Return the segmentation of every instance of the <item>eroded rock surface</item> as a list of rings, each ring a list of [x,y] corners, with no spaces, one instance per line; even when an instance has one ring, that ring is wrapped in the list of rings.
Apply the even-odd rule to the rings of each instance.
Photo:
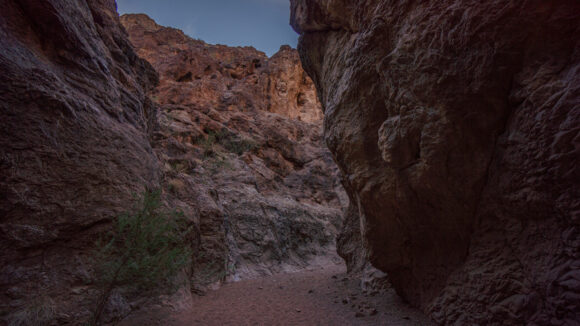
[[[162,108],[159,116],[160,128],[155,137],[155,148],[165,165],[166,185],[175,195],[174,205],[192,213],[193,220],[199,221],[201,238],[199,256],[194,268],[199,281],[214,281],[226,278],[237,279],[301,269],[317,256],[332,255],[337,229],[341,224],[345,193],[339,183],[338,171],[322,141],[322,111],[312,82],[303,70],[296,50],[284,45],[271,59],[251,47],[244,48],[210,44],[190,38],[177,29],[160,26],[144,14],[121,16],[122,20],[139,55],[153,64],[160,77],[160,84],[152,95]]]
[[[90,311],[78,309],[87,305],[94,293],[89,290],[92,272],[87,255],[103,225],[132,202],[131,194],[159,186],[161,178],[159,163],[148,138],[157,110],[145,94],[157,84],[157,76],[151,65],[136,55],[119,22],[113,1],[72,2],[55,0],[1,1],[0,28],[0,301],[1,317],[33,305],[51,307],[59,303],[55,317],[61,321],[82,319]]]
[[[166,205],[183,211],[191,234],[186,239],[194,250],[192,274],[179,276],[193,285],[300,269],[321,255],[331,260],[336,228],[340,225],[344,193],[337,180],[338,171],[321,140],[321,112],[312,83],[301,68],[296,51],[284,46],[272,59],[255,50],[213,46],[187,38],[177,30],[163,28],[148,20],[129,28],[142,56],[153,63],[154,67],[135,53],[111,0],[74,1],[54,0],[0,1],[0,146],[0,326],[22,315],[21,324],[30,324],[35,312],[42,310],[42,324],[69,325],[85,324],[91,314],[97,295],[91,257],[96,239],[110,228],[112,218],[131,207],[134,193],[161,187]],[[146,305],[142,297],[115,290],[105,308],[104,322],[113,322]],[[161,297],[159,304],[174,306],[173,297]],[[185,303],[190,297],[189,287],[178,292]]]
[[[537,1],[519,2],[454,0],[425,2],[368,0],[354,4],[348,1],[292,0],[292,25],[301,35],[299,49],[304,67],[316,84],[325,112],[325,139],[343,174],[348,193],[356,207],[349,210],[359,215],[359,224],[350,221],[341,237],[342,255],[356,266],[354,251],[367,252],[374,266],[388,273],[398,293],[442,324],[571,325],[580,321],[580,247],[578,171],[580,116],[580,5],[573,1],[548,2]],[[352,230],[360,225],[360,233]]]
[[[222,45],[210,45],[200,40],[192,39],[179,30],[158,25],[145,14],[123,15],[122,20],[140,56],[150,62],[159,71],[162,82],[158,90],[160,102],[171,104],[195,103],[200,106],[230,108],[230,110],[247,109],[255,109],[277,113],[306,122],[319,124],[322,119],[322,114],[313,83],[301,66],[297,51],[288,46],[282,46],[279,52],[269,58],[263,53],[251,47],[230,47]]]

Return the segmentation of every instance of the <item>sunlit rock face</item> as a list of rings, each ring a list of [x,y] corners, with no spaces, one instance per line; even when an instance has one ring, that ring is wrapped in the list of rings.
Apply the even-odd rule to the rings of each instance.
[[[149,141],[155,107],[144,94],[157,84],[157,75],[151,66],[135,54],[118,19],[113,1],[99,1],[20,0],[2,1],[0,17],[0,296],[1,325],[4,317],[34,303],[58,302],[58,311],[54,317],[78,320],[90,312],[77,309],[90,302],[95,293],[88,291],[92,271],[87,256],[98,234],[113,216],[128,206],[134,193],[159,186],[161,177],[158,161]]]
[[[199,40],[191,38],[179,30],[158,25],[148,16],[140,14],[122,16],[122,20],[140,56],[153,64],[160,73],[162,84],[159,90],[161,101],[175,104],[195,102],[199,104],[213,107],[242,104],[246,107],[277,113],[292,118],[311,123],[318,123],[323,119],[313,82],[302,69],[297,51],[288,46],[282,46],[278,52],[269,58],[262,52],[250,47],[230,47],[222,45],[211,45]],[[224,103],[223,96],[239,99],[245,103]]]
[[[301,35],[299,50],[304,67],[314,81],[325,112],[324,137],[343,174],[345,186],[360,222],[348,224],[340,239],[349,262],[358,257],[351,252],[367,253],[373,265],[388,273],[398,293],[442,324],[560,325],[580,321],[580,247],[578,173],[580,114],[580,4],[572,0],[553,3],[538,1],[521,2],[452,0],[423,2],[367,0],[355,3],[347,1],[291,0],[292,25]],[[360,227],[360,233],[351,230]]]
[[[165,187],[173,193],[173,205],[189,213],[192,220],[198,221],[200,238],[197,256],[193,266],[196,279],[201,283],[261,276],[280,271],[292,271],[302,269],[322,255],[326,261],[334,256],[335,238],[342,221],[342,210],[348,201],[339,181],[338,170],[322,140],[322,112],[314,85],[302,68],[297,51],[285,45],[271,58],[251,47],[232,47],[209,44],[189,37],[179,30],[158,25],[146,15],[123,15],[121,19],[138,54],[149,61],[159,73],[161,83],[151,95],[161,107],[154,147],[164,165]]]

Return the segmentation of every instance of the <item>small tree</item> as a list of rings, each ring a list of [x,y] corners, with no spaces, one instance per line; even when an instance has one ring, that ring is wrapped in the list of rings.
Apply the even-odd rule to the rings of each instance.
[[[160,191],[146,191],[137,201],[137,205],[130,211],[116,217],[114,229],[97,243],[96,263],[97,285],[101,292],[93,316],[92,324],[100,326],[102,314],[110,296],[117,287],[121,287],[148,292],[159,289],[164,285],[173,285],[173,280],[178,272],[184,268],[188,262],[191,252],[184,239],[184,233],[180,231],[176,221],[183,214],[174,211],[168,212],[161,206]]]

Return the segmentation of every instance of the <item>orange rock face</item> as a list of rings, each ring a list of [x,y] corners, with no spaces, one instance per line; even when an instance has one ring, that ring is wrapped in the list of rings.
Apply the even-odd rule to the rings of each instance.
[[[301,35],[299,49],[304,66],[317,86],[325,112],[325,139],[339,166],[354,209],[350,209],[340,241],[341,253],[354,267],[366,251],[373,265],[387,272],[399,294],[431,315],[438,323],[453,325],[573,325],[580,321],[580,266],[578,212],[580,100],[580,5],[573,1],[546,2],[538,1],[519,2],[451,0],[445,1],[400,1],[372,0],[356,2],[341,0],[292,0],[292,24]]]
[[[250,47],[231,47],[220,45],[209,45],[202,41],[190,38],[177,29],[163,27],[158,25],[145,14],[123,15],[122,20],[139,55],[151,63],[160,74],[161,84],[158,90],[158,101],[162,104],[194,104],[200,107],[227,108],[231,110],[250,110],[254,109],[276,113],[310,123],[321,122],[322,114],[313,83],[302,69],[297,51],[285,45],[270,59],[265,54]]]
[[[322,111],[312,82],[302,69],[297,51],[285,45],[271,58],[252,48],[238,48],[209,44],[190,38],[178,30],[160,26],[145,15],[123,15],[121,19],[138,54],[151,63],[160,75],[160,84],[151,95],[161,107],[158,119],[159,127],[155,134],[155,150],[164,164],[165,186],[172,194],[173,206],[182,208],[199,228],[198,256],[193,268],[196,280],[206,282],[264,275],[279,271],[300,269],[317,256],[333,257],[336,230],[341,222],[342,208],[346,200],[338,178],[338,171],[322,141]]]

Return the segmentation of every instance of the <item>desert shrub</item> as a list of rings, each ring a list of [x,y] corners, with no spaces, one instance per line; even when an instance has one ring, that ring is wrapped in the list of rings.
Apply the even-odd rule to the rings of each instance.
[[[160,195],[160,191],[149,191],[143,193],[131,210],[118,216],[113,230],[97,242],[97,247],[95,267],[97,278],[96,284],[101,293],[97,301],[92,323],[99,326],[102,313],[110,296],[115,289],[121,287],[132,290],[138,290],[142,292],[154,292],[162,288],[171,288],[175,285],[172,281],[178,272],[184,268],[188,262],[191,252],[185,241],[184,233],[180,229],[177,223],[182,214],[175,211],[168,211],[162,207]]]
[[[175,172],[176,173],[189,173],[193,170],[194,164],[191,163],[186,160],[170,160],[170,164],[171,170]]]
[[[201,145],[205,157],[213,156],[216,152],[215,144],[220,144],[226,151],[240,155],[245,152],[254,150],[259,147],[257,143],[251,139],[243,138],[226,131],[209,131],[206,137],[203,137],[197,140],[197,144]]]
[[[213,157],[205,161],[205,162],[204,166],[209,170],[210,174],[214,175],[215,174],[221,171],[228,170],[232,170],[234,167],[232,163],[228,158],[218,154]]]
[[[223,146],[230,152],[237,154],[238,156],[244,153],[245,152],[254,150],[258,148],[257,144],[252,140],[248,139],[242,139],[230,139],[226,142],[223,143]]]
[[[216,139],[216,133],[214,132],[208,132],[208,135],[205,137],[201,137],[196,140],[196,144],[200,145],[203,151],[203,156],[207,158],[213,156],[215,153],[215,148],[214,148],[217,142]]]

